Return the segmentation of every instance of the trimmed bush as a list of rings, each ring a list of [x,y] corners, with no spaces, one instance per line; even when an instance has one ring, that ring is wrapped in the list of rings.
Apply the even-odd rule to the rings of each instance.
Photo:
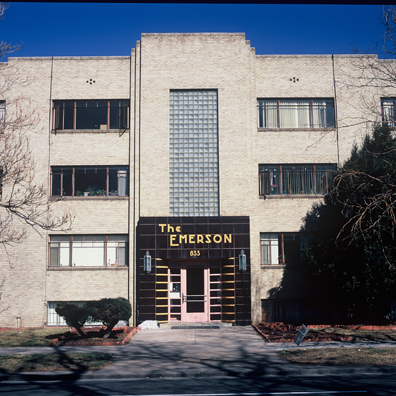
[[[86,307],[89,311],[91,316],[91,320],[101,322],[107,327],[105,333],[103,337],[104,339],[108,338],[112,330],[117,323],[121,320],[127,321],[131,317],[132,311],[130,303],[127,299],[120,297],[118,298],[104,298],[98,301],[94,301],[87,303]]]
[[[87,320],[89,320],[90,316],[90,311],[88,307],[80,306],[76,304],[69,302],[59,302],[55,310],[58,315],[62,316],[65,320],[68,326],[74,327],[77,331],[82,337],[86,337],[86,334],[81,330]]]

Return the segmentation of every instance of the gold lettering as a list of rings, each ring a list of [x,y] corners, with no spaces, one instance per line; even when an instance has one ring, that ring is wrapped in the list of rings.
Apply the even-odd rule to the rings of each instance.
[[[197,237],[197,243],[204,243],[204,236],[200,234],[198,234]]]
[[[196,243],[195,242],[195,235],[193,234],[189,234],[189,238],[188,239],[190,244]]]
[[[176,235],[172,234],[171,236],[170,234],[170,246],[179,246],[179,244],[173,242],[175,242]]]
[[[161,231],[163,234],[164,230],[164,229],[166,225],[166,224],[159,224],[160,229],[161,227]]]
[[[175,228],[176,232],[181,232],[181,226],[178,226]]]
[[[217,234],[213,236],[213,241],[216,243],[221,243],[222,239],[222,236],[218,234]]]
[[[232,234],[224,234],[224,243],[232,243]]]
[[[184,243],[187,243],[187,239],[188,235],[179,235],[179,244],[183,243],[181,242],[184,241]]]
[[[210,239],[211,235],[207,234],[205,236],[205,242],[207,243],[211,243],[211,237]]]
[[[169,233],[170,232],[174,232],[174,227],[173,227],[168,224],[167,227],[167,232]]]

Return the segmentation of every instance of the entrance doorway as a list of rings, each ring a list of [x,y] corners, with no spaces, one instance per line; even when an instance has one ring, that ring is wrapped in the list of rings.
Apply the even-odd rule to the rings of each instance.
[[[207,322],[208,320],[209,305],[208,286],[208,268],[207,264],[201,265],[184,261],[181,270],[181,290],[182,294],[181,309],[181,322]]]
[[[169,269],[169,322],[209,322],[222,320],[221,313],[221,263],[217,261],[193,260],[175,261]]]

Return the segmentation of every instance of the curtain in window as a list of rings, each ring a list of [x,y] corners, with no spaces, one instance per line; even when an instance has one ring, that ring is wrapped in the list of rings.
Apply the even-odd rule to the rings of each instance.
[[[326,165],[317,165],[316,168],[316,178],[317,194],[327,194],[328,192],[329,185],[333,177],[336,170],[336,166]]]
[[[396,125],[396,99],[382,99],[382,114],[383,122],[387,122],[390,126],[395,127]]]
[[[117,195],[122,196],[126,196],[127,194],[127,174],[126,170],[119,170],[119,194]]]
[[[280,194],[280,170],[279,166],[272,166],[270,167],[261,165],[259,166],[260,178],[260,195],[275,195]]]
[[[71,236],[51,236],[50,249],[50,266],[70,266],[70,256]]]
[[[107,265],[116,265],[121,266],[126,265],[126,238],[117,236],[109,236],[107,246]]]
[[[282,169],[283,194],[310,194],[315,192],[314,183],[314,171],[313,166],[283,166]]]
[[[261,250],[261,264],[279,264],[279,251],[278,234],[266,234],[262,233],[264,234],[260,234]]]
[[[75,236],[73,239],[73,266],[104,266],[105,262],[105,236]]]
[[[303,100],[281,100],[279,106],[280,128],[310,128],[310,101],[302,99]]]
[[[313,128],[326,128],[334,126],[334,108],[332,100],[326,100],[321,99],[317,100],[313,100],[312,112],[313,116]]]
[[[2,120],[5,116],[5,103],[4,101],[0,101],[0,120]]]
[[[264,101],[259,101],[259,127],[270,128],[279,128],[278,121],[278,100],[266,100]]]

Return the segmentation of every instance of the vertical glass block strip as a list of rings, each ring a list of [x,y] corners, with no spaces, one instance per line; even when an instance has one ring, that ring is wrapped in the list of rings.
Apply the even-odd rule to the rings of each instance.
[[[170,94],[170,216],[219,216],[218,156],[218,110],[217,90],[172,90]]]

